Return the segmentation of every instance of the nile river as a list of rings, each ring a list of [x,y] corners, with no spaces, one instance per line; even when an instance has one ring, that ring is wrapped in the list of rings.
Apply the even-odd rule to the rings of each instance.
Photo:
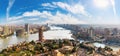
[[[34,41],[38,40],[38,33],[29,35],[29,37],[16,37],[16,36],[15,32],[14,35],[6,38],[4,39],[1,38],[0,41],[0,50],[1,50],[8,47],[9,46],[13,46],[11,45],[17,44],[21,42],[26,41],[28,42],[34,40]],[[42,34],[44,34],[44,39],[74,39],[70,36],[72,35],[70,30],[62,29],[64,28],[58,27],[50,26],[51,30],[46,31]]]

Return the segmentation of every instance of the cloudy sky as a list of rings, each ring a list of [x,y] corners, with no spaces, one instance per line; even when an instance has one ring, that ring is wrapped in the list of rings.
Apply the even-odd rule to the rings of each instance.
[[[120,9],[119,4],[120,6],[120,0],[0,0],[0,24],[15,24],[24,23],[41,24],[47,23],[62,24],[120,24]]]

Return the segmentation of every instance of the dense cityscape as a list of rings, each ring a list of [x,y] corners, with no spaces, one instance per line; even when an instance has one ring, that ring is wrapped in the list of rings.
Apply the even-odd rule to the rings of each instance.
[[[6,48],[1,50],[0,55],[3,56],[9,55],[12,56],[34,56],[32,55],[39,56],[72,56],[70,55],[75,56],[116,56],[120,54],[118,49],[117,51],[116,51],[111,48],[110,46],[119,46],[119,30],[118,28],[110,27],[104,28],[101,26],[97,26],[97,27],[89,25],[80,25],[64,24],[56,24],[48,25],[50,24],[40,25],[24,24],[25,25],[20,25],[16,27],[17,26],[7,26],[9,25],[1,26],[0,29],[0,37],[1,39],[10,38],[9,36],[16,34],[17,38],[29,38],[29,35],[36,34],[38,34],[38,40],[26,41],[20,42],[17,44],[12,45]],[[46,39],[44,38],[44,34],[43,32],[49,31],[51,29],[50,26],[59,27],[66,28],[64,29],[68,29],[72,32],[69,33],[73,35],[70,36],[74,39],[65,38],[57,39]],[[103,47],[101,46],[97,47],[92,43],[96,43],[95,42],[101,43],[107,45]],[[58,30],[56,29],[52,30],[54,31]],[[82,40],[84,40],[83,42],[79,42]],[[60,30],[62,30],[61,28]]]
[[[112,25],[102,25],[104,26],[100,25],[60,25],[58,26],[65,27],[67,29],[73,30],[72,31],[74,36],[78,39],[80,38],[81,39],[94,41],[103,42],[107,44],[116,45],[120,46],[119,45],[120,41],[119,43],[120,37],[120,28],[116,25],[110,26]]]

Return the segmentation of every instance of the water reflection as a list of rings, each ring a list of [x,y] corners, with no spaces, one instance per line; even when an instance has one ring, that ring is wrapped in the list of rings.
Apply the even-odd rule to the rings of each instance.
[[[96,47],[99,47],[104,48],[105,46],[105,44],[97,43],[98,42],[92,44]]]

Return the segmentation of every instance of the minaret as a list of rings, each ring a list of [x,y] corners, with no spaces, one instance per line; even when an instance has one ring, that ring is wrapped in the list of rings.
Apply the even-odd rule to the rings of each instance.
[[[43,41],[44,40],[43,37],[44,39],[43,32],[43,27],[41,26],[39,30],[39,41]]]

